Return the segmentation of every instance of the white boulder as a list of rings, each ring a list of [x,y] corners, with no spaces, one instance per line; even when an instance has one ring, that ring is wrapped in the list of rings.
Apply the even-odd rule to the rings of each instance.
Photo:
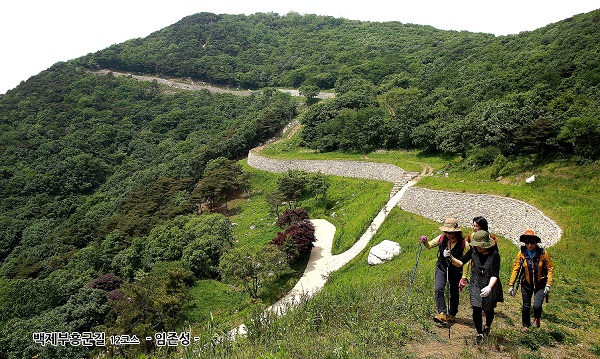
[[[372,247],[369,253],[367,261],[369,265],[378,265],[390,260],[401,252],[401,248],[399,243],[389,240],[385,240],[377,245]]]

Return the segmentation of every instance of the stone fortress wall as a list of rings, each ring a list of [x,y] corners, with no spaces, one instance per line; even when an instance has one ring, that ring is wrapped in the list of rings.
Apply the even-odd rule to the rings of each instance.
[[[461,193],[432,190],[413,186],[408,188],[398,204],[401,209],[441,223],[448,217],[456,218],[464,229],[463,233],[469,233],[472,219],[477,216],[483,216],[488,220],[490,232],[508,238],[519,246],[519,237],[526,229],[533,229],[542,240],[542,246],[547,247],[556,244],[562,235],[562,229],[553,221],[536,208],[522,201],[494,195]],[[324,174],[386,181],[402,185],[417,174],[413,172],[407,172],[394,165],[381,163],[352,161],[286,160],[266,158],[251,151],[248,156],[247,162],[251,167],[271,172],[282,173],[292,169],[302,170],[308,172],[320,172]]]

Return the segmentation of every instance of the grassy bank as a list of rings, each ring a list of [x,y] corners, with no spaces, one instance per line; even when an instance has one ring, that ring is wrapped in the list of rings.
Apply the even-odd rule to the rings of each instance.
[[[446,329],[437,328],[430,318],[434,314],[433,291],[433,270],[436,257],[433,251],[423,251],[408,304],[406,297],[418,249],[417,239],[420,234],[436,234],[439,224],[395,208],[368,247],[386,239],[397,240],[404,250],[397,258],[381,266],[371,267],[366,264],[367,248],[362,255],[331,276],[322,292],[284,317],[269,318],[260,325],[250,325],[250,336],[225,345],[188,348],[184,357],[289,358],[315,357],[324,358],[362,358],[473,357],[551,358],[558,357],[586,358],[600,356],[600,285],[600,271],[597,256],[600,244],[595,238],[600,229],[599,198],[598,194],[600,169],[598,165],[579,166],[562,163],[548,164],[517,175],[491,181],[488,171],[473,172],[455,169],[450,159],[433,158],[415,153],[384,152],[366,155],[317,154],[290,146],[286,151],[262,153],[290,158],[370,160],[393,163],[414,171],[419,165],[428,164],[438,169],[446,168],[448,175],[436,175],[425,178],[417,185],[430,188],[473,193],[488,193],[515,198],[533,204],[557,222],[564,230],[561,242],[549,249],[555,263],[556,275],[549,302],[545,305],[541,328],[532,330],[526,335],[520,333],[520,298],[507,296],[506,301],[499,304],[492,334],[483,346],[473,347],[471,343],[474,332],[467,295],[462,295],[459,318],[462,322],[462,331],[453,333],[453,340],[448,340]],[[506,239],[500,238],[499,245],[502,256],[501,280],[506,288],[512,260],[518,249]],[[527,186],[523,181],[532,174],[536,174],[537,181]]]
[[[204,280],[196,283],[190,293],[191,300],[185,311],[185,315],[193,332],[206,335],[210,332],[222,334],[247,320],[253,311],[259,312],[274,302],[292,288],[304,271],[308,257],[306,256],[293,266],[294,272],[283,278],[274,286],[263,291],[259,300],[252,300],[247,293],[215,280]],[[367,230],[372,220],[389,198],[392,184],[387,182],[338,177],[332,176],[330,180],[330,187],[325,201],[318,201],[313,198],[303,198],[299,205],[307,209],[312,218],[325,218],[336,226],[333,250],[334,254],[343,252],[352,246],[356,240]],[[245,171],[251,174],[250,192],[228,203],[228,217],[234,226],[233,230],[237,245],[264,246],[282,230],[275,225],[276,215],[269,207],[266,200],[267,194],[276,188],[277,180],[281,175],[253,169],[241,160]]]

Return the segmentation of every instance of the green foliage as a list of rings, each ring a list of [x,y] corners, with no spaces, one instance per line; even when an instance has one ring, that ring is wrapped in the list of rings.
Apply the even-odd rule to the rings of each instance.
[[[182,260],[188,263],[189,267],[198,278],[207,278],[216,277],[218,273],[217,268],[220,258],[233,244],[233,236],[231,230],[231,225],[228,219],[218,214],[209,214],[200,216],[190,215],[178,217],[162,225],[153,228],[147,237],[134,238],[132,245],[118,254],[112,266],[126,277],[131,278],[139,271],[149,272],[156,263]]]
[[[597,142],[600,135],[600,119],[597,117],[575,117],[568,120],[561,130],[558,139],[563,140],[571,144],[573,147],[575,155],[579,156],[584,159],[595,160],[600,158],[600,149]]]
[[[306,97],[306,101],[308,105],[309,104],[313,102],[314,98],[318,95],[320,90],[318,86],[314,85],[303,85],[298,88],[300,95]]]
[[[235,247],[222,256],[220,264],[220,270],[225,280],[243,287],[250,297],[255,299],[259,298],[260,291],[261,287],[265,287],[272,282],[289,271],[285,253],[279,250],[276,246],[268,245],[262,248]]]
[[[468,151],[468,156],[465,160],[465,163],[467,166],[480,168],[482,167],[486,167],[494,163],[498,156],[501,156],[499,148],[494,147],[484,147],[482,148],[474,148]]]
[[[313,196],[323,201],[327,199],[327,191],[330,185],[326,176],[321,173],[310,173],[300,170],[289,170],[277,179],[277,193],[271,193],[268,199],[272,207],[278,208],[278,205],[274,202],[280,199],[287,201],[291,209],[300,202],[303,197]]]
[[[126,333],[135,335],[139,338],[153,337],[155,332],[166,331],[174,331],[182,323],[183,317],[182,311],[188,295],[190,286],[193,282],[193,274],[182,262],[162,262],[155,265],[151,272],[139,275],[134,281],[122,285],[121,289],[123,296],[111,302],[112,308],[106,326],[107,335],[112,334],[120,335]],[[150,351],[153,346],[152,342],[142,340],[140,346],[127,349],[131,354],[140,351]]]
[[[226,212],[228,211],[227,202],[234,190],[247,187],[248,179],[244,174],[240,165],[228,160],[223,156],[208,162],[205,168],[202,180],[198,184],[192,193],[192,196],[196,196],[202,198],[206,198],[210,203],[210,207],[211,211],[216,200],[225,198]]]

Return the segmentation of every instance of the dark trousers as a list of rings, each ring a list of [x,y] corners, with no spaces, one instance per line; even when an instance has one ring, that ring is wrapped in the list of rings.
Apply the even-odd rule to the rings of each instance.
[[[462,276],[462,270],[454,271],[450,271],[449,275],[450,289],[450,308],[447,308],[445,296],[445,289],[447,282],[446,271],[436,267],[435,278],[435,297],[438,314],[442,312],[455,316],[458,311],[459,301],[459,291],[458,284]]]
[[[473,320],[475,328],[478,334],[483,334],[483,312],[482,308],[478,307],[472,307],[473,311]],[[492,309],[485,312],[486,320],[486,327],[490,328],[494,319],[495,315],[495,311],[496,310]]]
[[[534,318],[540,319],[542,314],[542,308],[544,297],[544,289],[539,289],[534,293],[534,289],[528,289],[521,285],[522,301],[522,326],[527,327],[531,326],[531,322],[530,318],[531,312],[532,296],[533,298],[533,308]]]

